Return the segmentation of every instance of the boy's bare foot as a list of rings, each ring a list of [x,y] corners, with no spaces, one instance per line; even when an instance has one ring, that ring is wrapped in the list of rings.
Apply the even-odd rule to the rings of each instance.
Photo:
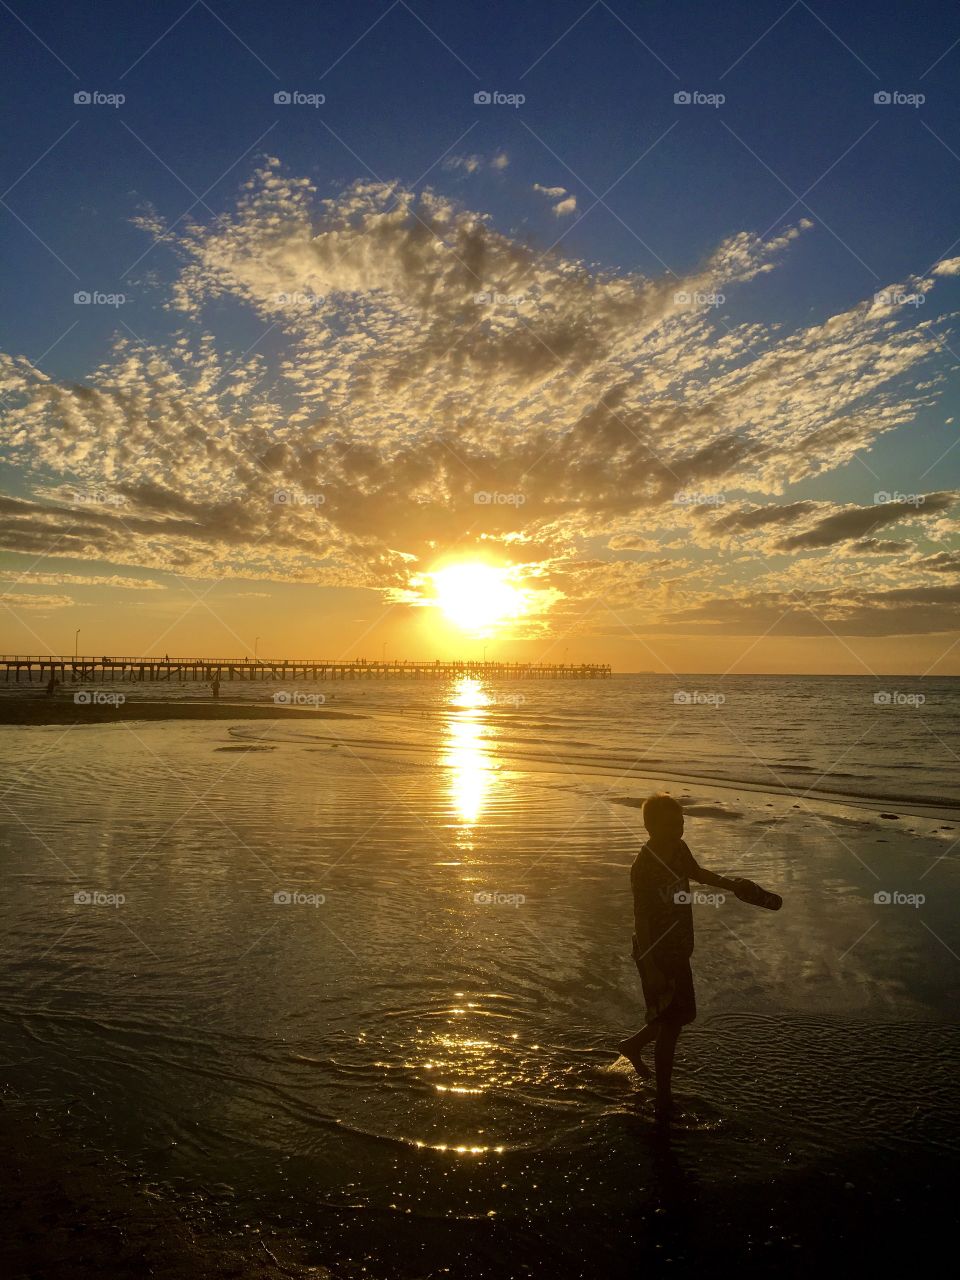
[[[643,1060],[640,1049],[634,1046],[628,1039],[618,1045],[619,1052],[628,1059],[638,1075],[644,1078],[650,1078],[652,1074],[650,1069]]]

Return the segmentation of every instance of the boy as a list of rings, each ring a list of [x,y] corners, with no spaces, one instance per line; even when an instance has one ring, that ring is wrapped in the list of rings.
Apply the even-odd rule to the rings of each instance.
[[[739,894],[744,883],[700,868],[683,839],[684,819],[680,803],[667,793],[648,797],[641,812],[649,838],[630,869],[635,921],[633,954],[639,970],[647,1011],[646,1025],[618,1046],[641,1076],[651,1075],[641,1056],[642,1048],[655,1041],[656,1117],[668,1119],[672,1110],[671,1081],[675,1048],[681,1028],[697,1017],[690,959],[694,944],[693,921],[690,899],[690,880]]]

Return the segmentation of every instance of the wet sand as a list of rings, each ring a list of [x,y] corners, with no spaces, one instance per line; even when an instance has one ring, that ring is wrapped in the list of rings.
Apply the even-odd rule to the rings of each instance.
[[[651,1128],[646,1144],[657,1175],[652,1186],[638,1183],[635,1200],[612,1225],[607,1217],[555,1203],[544,1208],[534,1248],[524,1217],[418,1219],[394,1213],[375,1219],[346,1212],[332,1228],[338,1244],[298,1242],[257,1221],[226,1229],[212,1213],[191,1224],[147,1180],[83,1147],[7,1093],[0,1104],[0,1137],[5,1155],[5,1176],[0,1182],[0,1268],[14,1280],[93,1280],[107,1274],[117,1280],[183,1280],[277,1280],[278,1276],[301,1280],[425,1280],[428,1276],[480,1280],[484,1277],[546,1276],[577,1280],[603,1275],[620,1280],[640,1274],[702,1275],[725,1266],[740,1276],[776,1274],[806,1278],[814,1264],[827,1268],[906,1265],[928,1251],[953,1245],[957,1209],[947,1180],[932,1158],[923,1170],[916,1165],[890,1198],[876,1195],[875,1169],[855,1153],[844,1163],[784,1172],[764,1186],[702,1187],[665,1131]],[[329,1269],[314,1256],[325,1248],[342,1260]],[[380,1255],[380,1266],[359,1262]]]
[[[208,702],[186,701],[150,702],[128,699],[120,703],[107,702],[77,703],[72,700],[27,695],[0,699],[0,725],[64,725],[107,724],[125,721],[188,721],[313,719],[352,720],[365,718],[362,714],[286,704],[255,705],[213,700]]]
[[[296,1261],[289,1243],[251,1231],[245,1240],[209,1221],[204,1230],[186,1223],[166,1197],[158,1196],[147,1182],[71,1140],[7,1091],[0,1100],[0,1144],[4,1152],[4,1175],[0,1182],[0,1266],[8,1277],[42,1277],[46,1280],[88,1280],[108,1274],[118,1280],[199,1278],[203,1280],[263,1280],[281,1275],[323,1280],[332,1274],[324,1268],[304,1266]]]

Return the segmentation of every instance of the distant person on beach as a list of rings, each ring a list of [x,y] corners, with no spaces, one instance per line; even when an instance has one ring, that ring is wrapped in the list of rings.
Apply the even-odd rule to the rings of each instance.
[[[52,673],[46,685],[46,695],[51,698],[54,694],[58,683],[55,673]]]
[[[219,675],[216,675],[211,682],[212,694],[213,698],[219,698],[220,686],[220,679]]]
[[[641,979],[647,1014],[645,1026],[617,1046],[642,1077],[651,1076],[641,1051],[653,1042],[656,1080],[656,1112],[659,1119],[668,1119],[672,1111],[671,1083],[676,1043],[682,1028],[696,1018],[696,1003],[690,960],[694,946],[693,914],[691,904],[690,880],[732,893],[748,903],[777,910],[782,900],[746,879],[724,877],[699,866],[683,838],[684,816],[680,803],[667,793],[649,797],[642,806],[642,818],[649,836],[630,869],[635,924],[633,954]]]

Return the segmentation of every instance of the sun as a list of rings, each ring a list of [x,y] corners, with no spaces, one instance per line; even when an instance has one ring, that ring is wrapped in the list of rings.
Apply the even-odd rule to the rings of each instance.
[[[447,619],[467,633],[484,634],[527,612],[527,594],[510,582],[511,570],[480,562],[465,562],[448,565],[430,574],[436,598],[436,603]]]

